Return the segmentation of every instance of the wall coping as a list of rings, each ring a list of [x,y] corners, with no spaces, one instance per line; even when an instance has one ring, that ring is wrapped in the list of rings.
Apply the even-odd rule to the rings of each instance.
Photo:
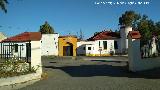
[[[41,74],[39,73],[33,73],[29,74],[17,76],[4,78],[0,78],[0,87],[5,86],[17,84],[22,83],[33,80],[40,79],[41,78]]]

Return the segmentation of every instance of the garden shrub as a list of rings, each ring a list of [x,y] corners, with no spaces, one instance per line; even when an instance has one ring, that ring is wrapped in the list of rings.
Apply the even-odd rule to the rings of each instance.
[[[18,60],[7,60],[1,64],[0,65],[0,78],[5,77],[9,77],[23,75],[31,73],[35,73],[36,71],[39,67],[37,68],[31,67],[30,63],[24,62],[26,61]]]

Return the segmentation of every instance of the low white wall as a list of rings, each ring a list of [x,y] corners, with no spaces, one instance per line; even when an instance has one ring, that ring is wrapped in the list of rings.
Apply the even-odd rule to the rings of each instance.
[[[3,86],[7,85],[11,85],[20,83],[32,80],[38,79],[42,78],[40,77],[42,76],[36,73],[34,73],[30,74],[24,75],[12,77],[2,78],[0,78],[0,87]]]
[[[29,74],[25,75],[16,76],[14,77],[0,78],[0,86],[9,85],[17,84],[20,83],[36,79],[40,79],[41,78],[42,70],[41,55],[41,42],[39,41],[31,41],[31,66],[35,68],[36,69],[37,69],[36,73]]]
[[[133,39],[129,38],[129,54],[128,52],[129,56],[128,54],[129,58],[129,70],[134,72],[139,71],[147,70],[156,68],[160,67],[160,57],[150,58],[146,58],[142,59],[141,57],[140,48],[140,40],[138,39],[134,40],[136,39]]]
[[[31,41],[31,67],[38,68],[38,69],[36,73],[39,73],[41,76],[42,72],[42,68],[41,55],[41,42],[39,41]]]

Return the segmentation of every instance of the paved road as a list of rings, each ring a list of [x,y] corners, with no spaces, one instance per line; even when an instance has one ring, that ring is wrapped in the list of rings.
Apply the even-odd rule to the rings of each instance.
[[[49,57],[51,58],[42,58],[43,60],[43,71],[47,73],[48,73],[48,78],[37,82],[33,84],[23,88],[20,90],[159,90],[160,88],[160,77],[159,79],[160,74],[158,74],[148,75],[152,73],[148,73],[144,72],[138,73],[134,73],[128,72],[126,64],[126,58],[122,57],[115,58],[113,57],[117,61],[107,61],[111,58],[110,57],[103,59],[105,60],[100,60],[103,58],[96,60],[87,60],[89,59],[84,60],[80,59],[72,60],[69,58],[66,59],[62,58],[55,58]]]

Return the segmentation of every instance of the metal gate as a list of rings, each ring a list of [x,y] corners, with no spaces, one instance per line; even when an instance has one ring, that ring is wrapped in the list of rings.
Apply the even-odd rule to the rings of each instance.
[[[0,57],[1,61],[12,59],[13,61],[13,59],[24,60],[27,62],[30,62],[31,52],[31,43],[29,42],[25,43],[27,42],[23,43],[15,42],[0,42]]]

